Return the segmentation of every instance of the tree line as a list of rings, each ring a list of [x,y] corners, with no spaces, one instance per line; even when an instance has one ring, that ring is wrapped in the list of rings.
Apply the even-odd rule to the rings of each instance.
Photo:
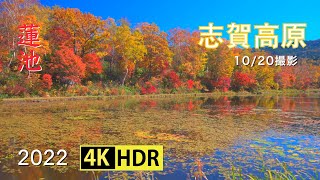
[[[176,28],[172,29],[167,32],[162,31],[155,23],[142,22],[133,28],[127,20],[123,19],[117,21],[111,18],[103,19],[92,14],[82,12],[78,9],[55,7],[45,7],[35,0],[5,0],[1,3],[0,16],[0,94],[8,96],[31,95],[39,95],[50,92],[76,91],[81,94],[89,94],[98,89],[106,91],[110,94],[117,94],[120,88],[142,94],[200,91],[211,91],[215,90],[224,91],[232,90],[237,91],[244,90],[251,91],[269,89],[281,89],[292,88],[296,89],[319,88],[319,66],[314,64],[312,60],[299,60],[299,64],[293,67],[259,66],[253,67],[235,64],[235,56],[252,56],[270,55],[265,51],[254,51],[250,49],[228,48],[227,41],[215,49],[207,49],[199,45],[200,35],[198,31],[190,31],[186,29]],[[26,50],[17,45],[19,34],[19,26],[24,24],[35,24],[40,26],[40,38],[41,47],[33,49],[41,58],[42,71],[30,74],[26,71],[19,72],[17,69],[20,63],[19,52]]]

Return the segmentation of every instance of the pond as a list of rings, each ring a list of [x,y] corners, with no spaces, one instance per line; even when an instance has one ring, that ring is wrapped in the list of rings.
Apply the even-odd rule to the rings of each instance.
[[[91,100],[60,100],[31,102],[27,101],[0,101],[0,179],[118,179],[200,179],[204,176],[208,179],[230,179],[234,177],[248,179],[249,175],[264,178],[267,170],[282,171],[286,170],[293,174],[298,174],[298,179],[315,177],[319,177],[320,161],[320,96],[299,95],[294,97],[284,96],[234,96],[166,98],[160,99],[137,99]],[[164,172],[79,172],[79,148],[81,144],[128,145],[163,145],[165,154]],[[22,149],[38,149],[43,152],[47,149],[59,150],[64,148],[68,153],[67,162],[68,166],[55,166],[49,167],[39,166],[19,167],[18,162],[21,158],[17,153]]]

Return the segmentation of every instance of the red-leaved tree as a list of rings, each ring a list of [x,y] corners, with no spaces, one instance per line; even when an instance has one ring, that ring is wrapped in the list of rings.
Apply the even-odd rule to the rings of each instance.
[[[91,54],[86,54],[83,58],[82,60],[84,64],[85,62],[86,67],[86,71],[85,72],[86,76],[89,76],[93,74],[101,74],[103,70],[102,65],[100,61],[100,58],[94,53],[89,53]]]
[[[236,90],[249,90],[249,91],[253,89],[256,85],[256,81],[253,76],[243,72],[235,72],[233,80],[233,88]]]
[[[225,92],[228,91],[231,86],[231,79],[228,77],[221,77],[216,81],[212,81],[212,83],[213,87],[218,88],[216,89],[221,90]]]
[[[49,74],[44,74],[42,77],[42,88],[50,90],[52,86],[53,82],[52,81],[52,76]]]
[[[53,53],[53,55],[48,65],[50,73],[55,79],[63,83],[69,84],[72,83],[78,83],[82,80],[81,79],[85,77],[85,71],[86,65],[84,64],[79,56],[75,55],[72,49],[62,46],[60,49]]]

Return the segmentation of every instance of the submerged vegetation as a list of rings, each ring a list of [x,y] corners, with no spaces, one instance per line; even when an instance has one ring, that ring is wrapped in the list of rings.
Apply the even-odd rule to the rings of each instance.
[[[165,171],[148,174],[114,172],[106,173],[95,173],[95,177],[110,179],[127,177],[133,179],[149,178],[159,179],[173,176],[177,179],[199,178],[197,159],[201,161],[202,171],[208,179],[224,178],[229,179],[233,176],[237,179],[246,179],[250,177],[263,179],[271,173],[274,178],[282,176],[281,173],[287,173],[276,159],[287,164],[286,170],[294,175],[301,175],[306,179],[310,179],[304,173],[314,177],[319,173],[319,147],[320,143],[319,120],[320,104],[318,96],[297,96],[293,97],[277,96],[215,96],[194,98],[190,97],[156,99],[142,98],[104,100],[100,99],[45,101],[33,101],[5,100],[0,103],[0,126],[2,127],[0,145],[0,164],[1,169],[0,176],[10,177],[14,175],[26,177],[36,173],[38,178],[49,178],[52,174],[61,179],[68,177],[86,178],[93,177],[93,173],[78,172],[79,155],[78,148],[82,144],[163,144],[165,149]],[[68,152],[68,167],[35,167],[25,168],[16,166],[18,150],[22,148],[31,149],[36,148],[42,151],[48,148],[55,150],[63,148]]]

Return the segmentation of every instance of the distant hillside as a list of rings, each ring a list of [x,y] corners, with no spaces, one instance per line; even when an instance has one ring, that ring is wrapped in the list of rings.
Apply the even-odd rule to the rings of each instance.
[[[281,47],[281,43],[279,43],[279,47],[276,49],[268,48],[264,48],[265,51],[269,52],[274,55],[294,55],[298,57],[299,59],[304,58],[306,58],[316,60],[320,60],[320,39],[318,40],[310,41],[306,41],[304,42],[308,45],[304,48],[299,47],[298,49],[286,48],[285,49]]]

